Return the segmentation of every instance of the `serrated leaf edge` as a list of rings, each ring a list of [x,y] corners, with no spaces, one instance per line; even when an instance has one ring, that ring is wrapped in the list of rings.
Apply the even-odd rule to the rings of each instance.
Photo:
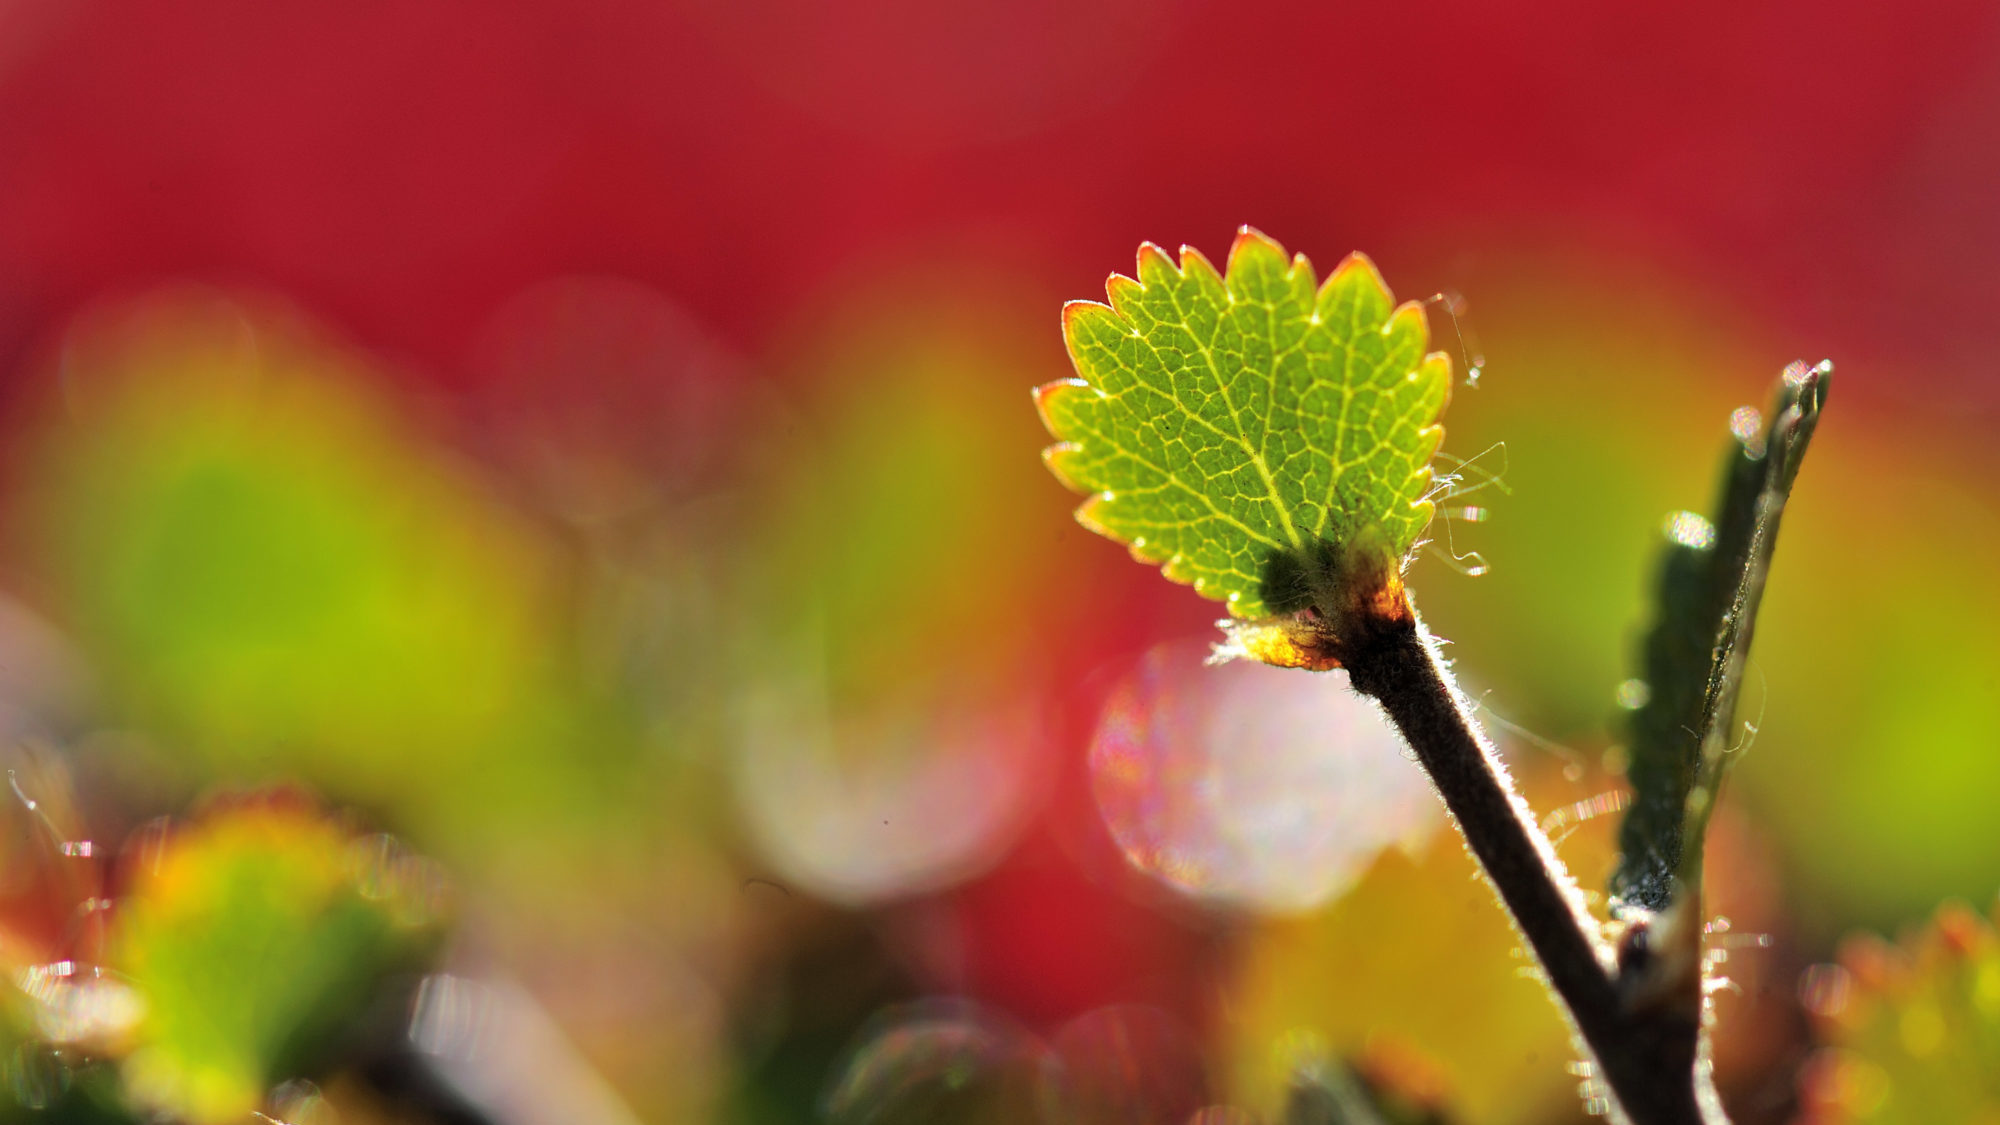
[[[1445,394],[1431,423],[1418,432],[1424,448],[1420,466],[1410,477],[1417,498],[1409,502],[1426,527],[1434,513],[1430,485],[1435,475],[1430,463],[1442,442],[1444,431],[1439,420],[1451,397],[1450,358],[1443,352],[1422,352],[1430,337],[1421,301],[1397,302],[1370,256],[1353,250],[1311,291],[1315,310],[1338,287],[1363,284],[1392,309],[1377,330],[1385,336],[1395,332],[1399,320],[1414,317],[1422,356],[1404,377],[1412,382],[1425,376],[1432,365],[1442,365]],[[1288,255],[1281,244],[1247,223],[1238,229],[1225,260],[1225,270],[1219,272],[1203,252],[1187,244],[1180,245],[1178,264],[1159,244],[1145,240],[1138,248],[1133,276],[1114,273],[1107,278],[1105,302],[1077,298],[1063,303],[1060,323],[1066,351],[1075,365],[1073,319],[1102,311],[1129,327],[1129,318],[1120,308],[1126,297],[1166,270],[1185,279],[1191,269],[1207,273],[1229,297],[1228,277],[1248,254],[1264,251],[1284,260]],[[1083,378],[1072,376],[1033,387],[1032,398],[1045,430],[1058,440],[1042,450],[1042,462],[1066,489],[1089,494],[1074,510],[1075,521],[1090,531],[1124,545],[1135,562],[1158,566],[1167,580],[1192,587],[1198,595],[1225,602],[1233,616],[1239,616],[1240,591],[1221,596],[1208,593],[1206,580],[1187,576],[1182,554],[1155,549],[1143,538],[1128,540],[1108,528],[1091,514],[1108,496],[1080,484],[1061,466],[1065,455],[1082,449],[1082,445],[1059,434],[1049,413],[1049,404],[1061,393],[1102,393]],[[1291,254],[1286,276],[1316,278],[1310,259],[1303,252]],[[1310,545],[1288,523],[1292,550],[1304,552]],[[1424,544],[1421,529],[1405,554],[1412,553]]]

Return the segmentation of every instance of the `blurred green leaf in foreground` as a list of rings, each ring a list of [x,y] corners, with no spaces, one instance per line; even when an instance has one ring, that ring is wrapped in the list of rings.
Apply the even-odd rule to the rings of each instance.
[[[124,973],[144,1006],[133,1049],[122,1066],[132,1100],[197,1124],[242,1121],[261,1106],[266,1091],[278,1081],[309,1074],[404,973],[419,969],[437,944],[439,881],[430,865],[403,853],[384,837],[357,836],[299,796],[279,792],[224,804],[150,848],[135,849],[141,869],[117,916],[109,950],[112,964]]]

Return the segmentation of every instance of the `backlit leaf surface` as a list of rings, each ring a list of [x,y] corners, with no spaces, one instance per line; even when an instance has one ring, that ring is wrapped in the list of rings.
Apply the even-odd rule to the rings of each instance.
[[[1224,274],[1193,249],[1183,248],[1178,264],[1152,243],[1140,248],[1135,278],[1114,275],[1106,286],[1110,303],[1072,302],[1064,310],[1065,339],[1079,377],[1041,387],[1036,400],[1056,443],[1045,452],[1046,463],[1065,484],[1092,494],[1076,513],[1085,526],[1128,544],[1133,554],[1250,621],[1292,613],[1325,599],[1338,574],[1391,575],[1431,519],[1429,461],[1443,435],[1436,421],[1450,390],[1449,361],[1425,351],[1429,332],[1420,304],[1396,305],[1372,262],[1352,254],[1321,284],[1304,255],[1291,256],[1263,234],[1244,227],[1231,249]]]

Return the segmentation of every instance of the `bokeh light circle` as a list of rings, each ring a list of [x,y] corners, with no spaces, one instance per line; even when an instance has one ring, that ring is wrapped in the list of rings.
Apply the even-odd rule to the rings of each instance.
[[[1069,1021],[1052,1036],[1051,1050],[1060,1067],[1061,1102],[1067,1121],[1079,1123],[1152,1123],[1175,1125],[1210,1100],[1202,1045],[1193,1030],[1163,1008],[1134,1004],[1115,1004],[1093,1009]]]
[[[1026,1125],[1050,1119],[1050,1058],[1044,1045],[1025,1031],[965,1000],[930,999],[884,1011],[864,1029],[824,1100],[825,1117],[838,1125],[930,1125],[935,1122],[961,1122],[967,1125]]]
[[[739,742],[730,762],[741,823],[762,857],[788,884],[850,907],[882,902],[950,886],[996,862],[1022,820],[1035,787],[1031,760],[1020,748],[1034,742],[1035,716],[1023,708],[965,700],[890,699],[875,707],[841,713],[826,705],[822,686],[807,676],[750,689],[738,703]]]
[[[1153,648],[1111,693],[1092,742],[1089,763],[1096,803],[1115,841],[1133,865],[1195,898],[1258,911],[1290,913],[1310,909],[1345,889],[1386,845],[1419,842],[1439,820],[1429,786],[1376,706],[1348,690],[1343,673],[1316,675],[1243,661],[1208,666],[1205,646],[1187,643]]]

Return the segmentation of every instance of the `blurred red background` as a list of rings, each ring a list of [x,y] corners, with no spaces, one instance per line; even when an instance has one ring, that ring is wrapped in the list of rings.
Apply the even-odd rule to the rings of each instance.
[[[1143,239],[1219,243],[1238,222],[1254,222],[1330,259],[1362,243],[1397,277],[1470,289],[1523,250],[1582,245],[1697,279],[1740,318],[1847,358],[1859,393],[1883,356],[1917,362],[1982,403],[1995,160],[1995,14],[1986,3],[1678,5],[1667,11],[1577,3],[1374,5],[1093,4],[477,3],[136,6],[11,0],[0,58],[0,282],[9,352],[104,289],[190,275],[274,285],[445,384],[467,381],[466,340],[501,300],[554,273],[609,271],[660,286],[742,347],[758,348],[796,305],[858,262],[968,242],[1011,251],[1055,294],[1086,294]]]

